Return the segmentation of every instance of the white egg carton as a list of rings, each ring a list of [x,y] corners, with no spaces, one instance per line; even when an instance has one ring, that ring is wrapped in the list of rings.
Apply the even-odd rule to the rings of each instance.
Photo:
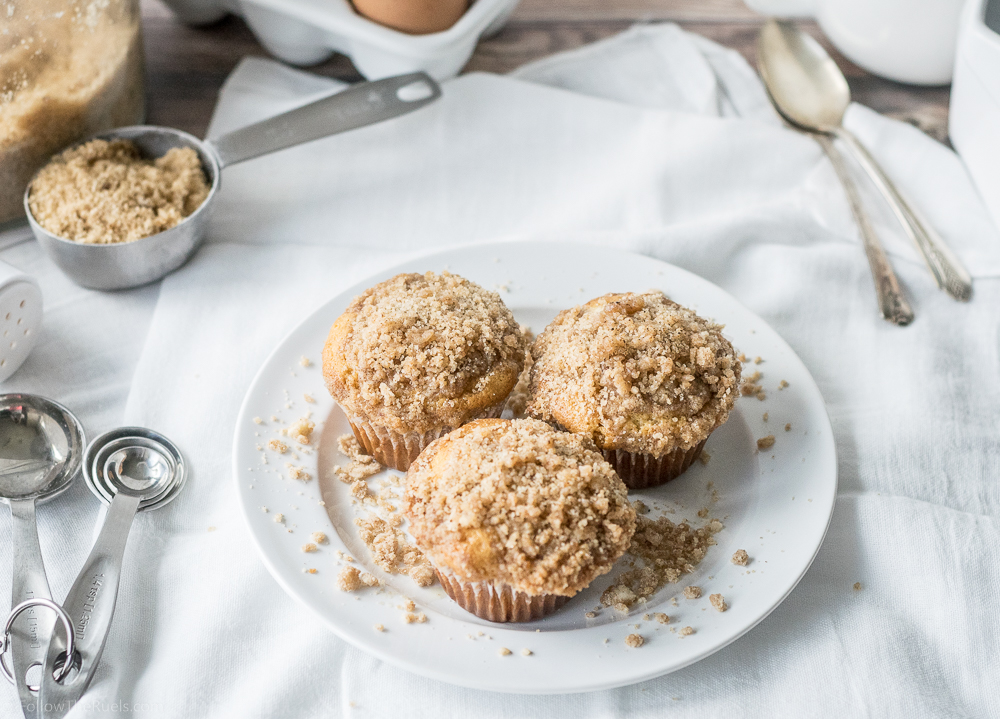
[[[230,12],[242,16],[263,45],[278,58],[292,64],[307,66],[321,62],[336,51],[349,56],[360,73],[370,80],[420,70],[441,81],[457,75],[471,55],[479,38],[499,31],[517,5],[518,0],[476,0],[454,26],[442,32],[423,35],[412,35],[396,31],[366,19],[355,11],[348,0],[164,0],[184,23],[197,25],[213,22]]]

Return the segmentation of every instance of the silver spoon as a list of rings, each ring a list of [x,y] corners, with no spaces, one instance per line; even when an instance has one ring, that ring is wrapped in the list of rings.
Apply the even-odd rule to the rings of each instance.
[[[68,594],[63,606],[75,629],[76,649],[67,678],[59,679],[59,673],[66,665],[66,643],[59,634],[53,634],[48,645],[39,698],[45,719],[63,717],[77,703],[89,686],[101,658],[115,610],[123,556],[131,524],[137,512],[160,508],[179,495],[187,478],[183,457],[173,443],[154,431],[138,427],[123,427],[101,435],[88,446],[83,459],[84,478],[92,492],[109,506],[102,528],[88,558]]]
[[[0,499],[10,505],[13,524],[13,559],[12,608],[29,601],[33,604],[24,610],[27,619],[11,625],[10,640],[13,667],[9,672],[6,663],[0,664],[4,673],[15,683],[25,716],[29,719],[37,715],[37,686],[29,685],[28,672],[44,664],[48,642],[56,618],[39,616],[38,610],[51,595],[41,555],[35,517],[35,502],[46,501],[65,491],[74,479],[79,468],[85,442],[83,430],[77,419],[63,405],[35,395],[7,394],[0,396]]]
[[[923,256],[937,284],[956,300],[967,301],[972,297],[972,283],[969,273],[936,232],[903,196],[863,145],[841,122],[851,100],[849,86],[841,71],[818,42],[789,22],[772,20],[767,21],[760,34],[758,44],[761,73],[776,107],[786,120],[800,128],[833,136],[843,141],[889,204],[898,220]]]
[[[85,244],[62,238],[49,232],[36,221],[30,208],[31,184],[25,191],[24,206],[31,228],[41,247],[64,273],[80,286],[102,290],[115,290],[135,287],[157,280],[181,266],[193,255],[204,239],[210,213],[221,183],[221,171],[228,166],[296,145],[401,116],[427,105],[441,96],[440,86],[426,73],[419,72],[358,84],[324,98],[211,140],[200,140],[182,131],[160,126],[133,126],[104,132],[87,139],[131,140],[146,157],[160,157],[173,147],[189,147],[197,152],[210,187],[209,195],[199,208],[173,228],[130,242],[107,244]]]
[[[864,208],[855,183],[840,152],[829,135],[809,131],[797,126],[792,125],[816,140],[828,156],[841,183],[861,236],[874,281],[879,308],[883,318],[902,327],[913,321],[914,314],[879,238],[872,225]],[[758,38],[758,57],[762,77],[772,103],[777,107],[769,80],[773,75],[770,67],[774,62],[773,50],[774,44],[764,42],[765,35],[763,31]]]

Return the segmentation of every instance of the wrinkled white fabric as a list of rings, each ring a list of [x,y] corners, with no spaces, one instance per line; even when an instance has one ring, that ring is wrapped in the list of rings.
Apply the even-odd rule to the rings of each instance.
[[[182,447],[194,469],[187,489],[171,506],[138,518],[130,541],[116,619],[95,684],[73,719],[128,712],[140,717],[485,717],[985,716],[1000,713],[1000,565],[995,556],[1000,543],[1000,240],[955,154],[911,128],[854,105],[847,122],[929,217],[975,276],[975,298],[964,306],[942,294],[885,209],[872,204],[876,222],[918,317],[908,328],[881,321],[860,240],[835,175],[815,142],[781,126],[756,76],[739,55],[671,25],[645,25],[594,45],[535,63],[507,77],[470,75],[445,83],[443,99],[418,113],[226,169],[208,243],[189,264],[157,286],[115,294],[80,290],[63,278],[32,242],[6,249],[0,258],[40,277],[47,306],[39,347],[1,390],[40,392],[73,407],[92,436],[121,422],[158,428]],[[789,598],[751,633],[698,664],[639,686],[563,697],[501,695],[463,689],[409,675],[340,641],[278,587],[259,560],[239,513],[229,466],[236,412],[252,377],[273,347],[312,308],[366,275],[433,247],[513,237],[603,244],[646,253],[698,273],[735,295],[780,332],[807,364],[823,392],[835,430],[840,467],[840,494],[829,535],[812,568]],[[224,87],[210,132],[216,135],[326,94],[338,84],[263,60],[247,59]],[[41,538],[55,595],[62,598],[87,553],[99,507],[82,485],[40,509]],[[0,689],[1,716],[18,715],[13,690]],[[9,564],[9,523],[0,522],[0,553]],[[9,593],[9,576],[1,570],[0,595]]]

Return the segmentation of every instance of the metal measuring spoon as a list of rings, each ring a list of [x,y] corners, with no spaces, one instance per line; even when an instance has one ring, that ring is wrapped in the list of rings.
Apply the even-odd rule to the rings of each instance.
[[[137,512],[162,507],[179,495],[186,478],[185,462],[176,446],[159,433],[141,427],[124,427],[106,433],[95,439],[86,449],[83,462],[84,479],[93,493],[109,506],[104,522],[90,555],[69,592],[63,606],[75,629],[76,649],[69,675],[61,682],[55,676],[65,665],[66,643],[57,633],[49,641],[39,698],[44,717],[62,718],[79,700],[90,684],[103,652],[115,609],[123,556],[131,524]]]
[[[844,75],[818,42],[789,22],[771,19],[762,29],[758,44],[761,72],[775,105],[784,118],[797,127],[835,137],[843,141],[892,209],[897,219],[923,256],[937,284],[956,300],[967,301],[972,297],[972,283],[969,273],[932,227],[903,196],[856,136],[842,125],[843,117],[851,101],[850,90]]]
[[[23,394],[0,394],[0,499],[10,506],[12,517],[13,558],[12,607],[33,602],[22,610],[28,620],[10,624],[10,647],[13,658],[13,669],[9,668],[0,653],[0,667],[5,675],[16,684],[24,713],[29,719],[37,714],[37,699],[27,681],[28,670],[45,663],[47,645],[54,625],[55,617],[40,617],[38,610],[51,595],[42,559],[35,518],[35,503],[48,500],[68,489],[80,466],[85,440],[82,426],[69,410],[55,402],[38,396]]]
[[[426,73],[419,72],[358,84],[314,102],[211,140],[200,140],[185,132],[160,126],[134,126],[107,131],[86,139],[131,140],[146,157],[160,157],[173,147],[190,147],[197,152],[210,187],[209,195],[198,209],[173,228],[131,242],[108,244],[86,244],[64,239],[45,230],[33,217],[30,205],[31,184],[25,191],[24,206],[33,233],[48,256],[77,284],[93,289],[112,290],[135,287],[157,280],[185,263],[203,242],[211,208],[219,190],[222,170],[228,166],[296,145],[387,120],[419,109],[441,96],[440,86]]]

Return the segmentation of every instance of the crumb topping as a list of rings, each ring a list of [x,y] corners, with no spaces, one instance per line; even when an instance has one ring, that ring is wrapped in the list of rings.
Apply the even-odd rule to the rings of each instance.
[[[361,581],[361,574],[357,568],[353,567],[346,567],[337,575],[337,586],[341,591],[350,592],[360,589],[363,585]]]
[[[702,593],[700,587],[696,586],[688,586],[683,589],[683,593],[686,598],[691,599],[697,599],[701,597]]]
[[[718,593],[715,593],[710,595],[709,599],[712,606],[719,612],[724,612],[729,608],[722,594]]]
[[[675,583],[685,574],[692,573],[707,553],[709,548],[716,543],[713,535],[722,530],[723,524],[714,518],[701,528],[693,528],[685,522],[676,524],[666,517],[654,519],[644,516],[638,516],[636,530],[631,542],[628,552],[639,561],[639,565],[618,575],[611,586],[601,596],[601,605],[614,607],[626,611],[635,603],[644,601],[668,583]]]
[[[535,341],[531,351],[535,361],[531,375],[531,399],[527,409],[528,415],[554,422],[571,431],[589,435],[599,447],[662,455],[679,448],[693,448],[727,419],[737,397],[741,368],[731,344],[721,334],[722,327],[669,300],[661,291],[642,293],[609,294],[560,313]]]
[[[756,441],[757,446],[758,450],[763,450],[771,448],[775,443],[775,437],[773,434],[761,438]]]
[[[633,648],[637,648],[641,647],[644,643],[644,639],[641,635],[632,633],[625,638],[625,643],[628,647]]]
[[[732,563],[739,566],[745,566],[749,563],[750,559],[748,553],[743,549],[738,549],[733,555],[731,559]]]
[[[511,312],[498,295],[452,273],[400,274],[360,294],[332,327],[323,354],[323,372],[331,395],[350,413],[360,413],[376,423],[401,433],[442,427],[457,427],[488,408],[504,401],[516,383],[524,362],[525,340]]]
[[[520,326],[520,330],[524,336],[527,347],[525,354],[524,367],[514,388],[509,395],[506,407],[512,412],[513,418],[523,418],[530,398],[530,377],[533,364],[530,347],[536,337],[529,327]]]
[[[436,566],[447,568],[466,581],[502,582],[530,595],[551,594],[571,596],[609,569],[626,550],[635,528],[635,513],[628,501],[624,484],[587,438],[556,430],[538,420],[487,420],[476,420],[432,443],[408,471],[405,498],[411,533]]]

